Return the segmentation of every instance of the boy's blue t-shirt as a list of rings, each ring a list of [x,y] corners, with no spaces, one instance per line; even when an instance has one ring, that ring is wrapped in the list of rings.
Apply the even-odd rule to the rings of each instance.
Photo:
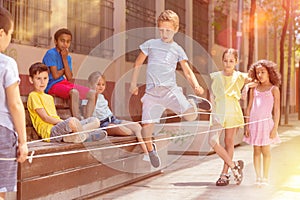
[[[172,87],[177,85],[176,82],[176,71],[177,63],[183,60],[188,60],[188,58],[182,47],[175,42],[168,43],[164,42],[160,39],[150,39],[139,46],[141,50],[148,58],[147,70],[146,77],[146,90],[150,89],[157,86]]]
[[[61,56],[59,52],[58,52],[56,48],[51,48],[53,49],[48,50],[45,55],[42,62],[50,68],[52,66],[56,66],[58,71],[64,68]],[[49,76],[49,81],[47,86],[45,90],[46,93],[48,93],[49,89],[55,84],[65,79],[65,77],[64,76],[60,76],[58,79],[54,79],[50,71]],[[70,55],[69,54],[67,58],[70,69],[72,72],[72,60]]]

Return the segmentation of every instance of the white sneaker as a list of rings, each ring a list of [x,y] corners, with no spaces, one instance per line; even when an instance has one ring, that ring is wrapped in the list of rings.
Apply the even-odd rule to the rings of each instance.
[[[144,154],[143,157],[143,161],[150,162],[150,158],[148,154]]]
[[[63,141],[67,143],[80,143],[84,142],[87,138],[86,134],[82,133],[78,134],[68,135],[63,137]]]

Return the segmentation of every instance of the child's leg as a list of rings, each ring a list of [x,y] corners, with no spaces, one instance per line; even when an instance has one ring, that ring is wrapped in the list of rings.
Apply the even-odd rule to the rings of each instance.
[[[124,126],[121,126],[113,127],[112,126],[115,126],[115,124],[110,124],[106,127],[108,127],[106,130],[108,134],[108,135],[113,136],[128,136],[133,135],[133,131],[128,128]],[[124,122],[123,120],[121,124],[125,123]],[[110,127],[112,127],[111,129]]]
[[[243,178],[243,172],[242,172],[244,165],[243,161],[239,160],[240,161],[234,162],[233,163],[232,158],[228,153],[225,148],[222,147],[219,142],[219,137],[221,132],[219,132],[220,130],[213,131],[213,129],[210,134],[212,134],[212,135],[209,140],[210,145],[211,145],[220,158],[222,158],[225,163],[230,167],[233,173],[235,180],[238,185],[242,182]],[[221,177],[222,179],[222,175],[224,179],[227,178],[222,172]],[[218,187],[219,185],[219,179],[216,184]],[[223,172],[226,169],[224,164]],[[228,185],[226,184],[221,184],[224,185]]]
[[[79,132],[83,131],[83,127],[79,120],[77,118],[73,117],[72,116],[68,122],[68,126],[69,126],[71,130],[70,132]]]
[[[236,132],[237,128],[231,128],[229,129],[225,129],[225,138],[224,136],[225,149],[227,152],[230,158],[231,161],[233,159],[234,149],[234,139]],[[225,163],[227,162],[224,162],[223,171],[222,169],[222,174],[227,174],[228,172],[228,170],[229,166]]]
[[[262,150],[260,146],[253,146],[253,162],[256,174],[256,178],[259,179],[261,178],[261,156]]]
[[[69,94],[70,96],[70,102],[71,112],[72,116],[78,118],[76,119],[81,119],[81,116],[79,106],[79,94],[78,90],[74,89],[72,89]]]
[[[152,138],[152,134],[154,130],[154,124],[152,123],[148,123],[150,124],[144,124],[142,130],[142,135],[143,135],[147,150],[149,155],[150,161],[153,167],[158,168],[160,166],[161,162],[159,157],[157,153],[157,150],[155,144],[153,144]]]
[[[221,159],[231,168],[232,168],[236,165],[235,164],[223,146],[219,144],[219,139],[221,132],[216,131],[212,133],[211,132],[212,136],[210,138],[209,142],[211,146]]]
[[[89,91],[86,96],[86,97],[88,101],[85,107],[84,108],[84,118],[86,118],[91,117],[94,111],[96,102],[96,94],[94,90],[89,90]]]
[[[153,147],[152,136],[154,129],[154,124],[144,124],[142,128],[142,135],[144,139],[145,143],[146,141],[146,145],[148,152],[149,152],[153,151]]]
[[[268,180],[269,170],[270,165],[271,157],[270,145],[266,145],[268,146],[263,146],[261,147],[263,158],[263,178],[267,180]]]
[[[145,143],[144,142],[142,135],[142,128],[138,123],[134,123],[126,121],[123,121],[122,124],[125,123],[129,123],[131,124],[126,124],[125,127],[129,128],[136,136],[139,143],[140,141],[140,145],[142,149],[145,154],[148,154],[148,151]]]
[[[54,126],[51,130],[51,137],[63,136],[63,140],[64,142],[79,143],[84,142],[86,139],[87,138],[85,134],[80,134],[68,135],[68,134],[76,132],[80,132],[83,131],[83,127],[78,119],[74,117],[71,117],[67,119],[63,121],[62,121]],[[57,137],[59,138],[51,139],[51,141],[56,141],[60,142],[62,140],[61,137]]]
[[[97,118],[93,117],[89,117],[89,118],[82,120],[80,122],[82,126],[82,130],[84,131],[89,130],[98,129],[100,126],[100,122]]]
[[[0,192],[0,200],[4,200],[5,198],[6,193],[2,192]]]

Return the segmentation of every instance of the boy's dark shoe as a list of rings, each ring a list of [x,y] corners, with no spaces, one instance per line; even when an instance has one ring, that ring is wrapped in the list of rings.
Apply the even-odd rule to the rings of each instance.
[[[153,142],[152,146],[153,144],[153,151],[149,152],[149,156],[151,164],[153,167],[158,168],[161,164],[161,162],[156,149],[156,146]]]

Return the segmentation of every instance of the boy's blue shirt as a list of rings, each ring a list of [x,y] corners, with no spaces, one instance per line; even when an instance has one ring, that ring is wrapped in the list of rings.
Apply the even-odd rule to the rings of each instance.
[[[56,48],[52,48],[47,51],[44,57],[42,62],[50,68],[52,66],[56,66],[58,71],[64,68],[61,56],[59,52],[58,52]],[[50,71],[49,76],[49,81],[47,86],[45,90],[46,93],[48,93],[49,89],[55,84],[65,79],[65,78],[66,77],[62,76],[57,79],[54,79]],[[70,55],[69,54],[67,58],[70,69],[72,72],[72,60]]]
[[[157,86],[172,87],[177,85],[176,82],[176,71],[177,63],[183,60],[188,60],[188,58],[182,47],[175,42],[168,43],[164,42],[160,39],[150,39],[139,46],[141,50],[148,58],[147,70],[146,77],[146,90],[150,89]]]

